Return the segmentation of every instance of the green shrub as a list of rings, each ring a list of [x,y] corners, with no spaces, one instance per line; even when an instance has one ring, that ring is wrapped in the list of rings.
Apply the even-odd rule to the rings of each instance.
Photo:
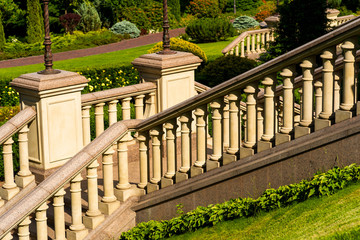
[[[141,8],[134,6],[136,7],[130,7],[125,9],[124,13],[125,19],[134,24],[138,27],[137,28],[141,30],[141,32],[145,33],[149,31],[151,27],[151,23],[147,17],[147,16],[144,10]]]
[[[5,39],[5,35],[3,26],[2,21],[2,15],[0,11],[0,50],[1,52],[4,48],[6,40]]]
[[[180,0],[169,0],[168,3],[168,5],[170,9],[170,11],[178,21],[179,21],[181,17],[180,6]]]
[[[203,227],[215,225],[220,222],[237,218],[253,216],[260,211],[269,211],[276,208],[285,207],[295,203],[304,201],[312,197],[328,196],[333,194],[337,191],[344,188],[351,183],[358,181],[360,178],[360,167],[353,164],[344,168],[335,167],[324,173],[317,174],[310,180],[303,180],[299,183],[282,186],[277,189],[267,189],[258,199],[246,198],[240,198],[232,199],[226,202],[205,207],[199,206],[196,209],[169,220],[144,222],[140,223],[135,227],[121,235],[120,240],[160,239],[177,235],[187,232],[196,230]]]
[[[235,19],[233,23],[233,27],[239,30],[251,28],[253,28],[257,26],[259,26],[259,22],[258,22],[254,19],[252,17],[246,16],[240,16]]]
[[[113,25],[109,30],[116,34],[129,34],[131,38],[136,38],[140,36],[140,31],[136,26],[136,25],[128,21],[124,20],[121,22],[119,22]]]
[[[28,12],[27,19],[27,41],[30,43],[34,43],[42,41],[44,37],[44,29],[42,13],[40,2],[37,0],[27,0],[27,14]]]
[[[219,3],[218,0],[194,0],[192,1],[191,1],[189,6],[187,7],[187,11],[193,15],[199,18],[214,18],[220,15]]]
[[[102,24],[98,13],[96,9],[90,2],[86,1],[84,1],[75,12],[81,16],[81,20],[78,26],[83,32],[95,31],[100,29]]]
[[[191,43],[185,40],[177,38],[170,38],[170,47],[172,50],[179,51],[190,52],[197,56],[203,60],[203,62],[207,62],[207,58],[205,52],[197,45],[193,43]],[[148,52],[149,53],[153,53],[161,51],[163,48],[163,42],[159,42],[151,48]]]
[[[11,80],[7,80],[9,81],[1,81],[0,84],[0,106],[14,106],[19,105],[19,95],[17,91],[11,87],[10,88],[9,84]],[[1,118],[1,115],[0,117]],[[1,119],[0,120],[1,122]]]
[[[240,11],[245,12],[255,10],[264,3],[263,2],[262,0],[236,0],[236,7],[237,11]],[[229,0],[227,3],[226,8],[226,12],[233,12],[234,1],[233,0]]]
[[[232,25],[227,19],[223,18],[214,18],[216,19],[208,18],[198,19],[190,23],[186,28],[186,33],[196,42],[210,42],[223,41],[235,34],[235,30]]]
[[[247,58],[243,58],[239,56],[230,55],[228,56],[222,56],[209,63],[200,73],[196,80],[210,87],[213,87],[232,78],[253,68],[257,66],[257,62],[253,60]]]

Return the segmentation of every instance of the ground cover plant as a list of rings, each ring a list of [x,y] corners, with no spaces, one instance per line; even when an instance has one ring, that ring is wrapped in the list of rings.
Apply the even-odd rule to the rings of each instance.
[[[152,221],[140,223],[135,227],[127,232],[123,233],[120,237],[121,240],[130,239],[160,239],[196,230],[203,227],[212,226],[224,221],[239,218],[244,218],[256,215],[261,212],[265,212],[284,207],[307,200],[307,199],[316,197],[329,196],[344,188],[350,184],[356,182],[360,179],[360,166],[353,164],[343,168],[335,167],[327,172],[315,174],[313,178],[309,180],[303,180],[299,183],[282,186],[277,189],[272,188],[265,190],[263,194],[257,199],[247,198],[242,198],[232,199],[226,202],[205,207],[201,206],[192,211],[183,214],[170,220],[156,221]]]

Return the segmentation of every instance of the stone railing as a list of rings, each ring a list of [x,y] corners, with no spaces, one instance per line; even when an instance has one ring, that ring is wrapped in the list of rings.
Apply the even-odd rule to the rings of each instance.
[[[46,240],[46,212],[48,201],[53,198],[56,239],[64,239],[65,230],[63,198],[65,185],[70,182],[72,224],[67,231],[67,239],[80,239],[103,220],[105,215],[109,215],[119,207],[119,200],[126,200],[124,196],[139,195],[156,191],[232,162],[240,160],[257,153],[308,134],[352,117],[359,108],[355,89],[357,68],[356,55],[360,33],[360,19],[356,19],[317,39],[217,86],[150,117],[144,120],[127,120],[115,123],[44,181],[30,194],[26,196],[14,207],[0,217],[0,238],[14,234],[28,236],[30,222],[29,217],[34,211],[38,238]],[[129,131],[135,131],[139,155],[139,170],[129,173],[127,136]],[[103,195],[99,196],[97,189],[97,160],[102,155]],[[83,219],[80,183],[87,183],[88,207]],[[300,113],[300,122],[295,127],[294,92],[301,89],[301,98],[299,103]],[[118,152],[118,179],[114,179],[112,159],[114,146]],[[344,59],[336,64],[336,47],[341,44]],[[207,145],[207,125],[212,122],[212,144]],[[282,77],[283,85],[275,94],[278,73]],[[276,116],[280,99],[283,106],[281,121]],[[241,99],[245,95],[246,116],[241,113]],[[229,124],[224,123],[226,102],[228,101]],[[322,69],[316,71],[317,55],[321,59]],[[136,181],[129,181],[129,174],[137,174]],[[81,171],[86,171],[86,181],[82,182]],[[263,98],[257,97],[260,91],[264,91]],[[177,164],[177,152],[181,153]],[[303,73],[295,74],[296,68]],[[224,133],[226,129],[228,138]]]
[[[225,55],[234,55],[244,57],[256,53],[261,53],[265,51],[266,44],[274,40],[273,30],[269,28],[264,29],[247,31],[242,33],[232,42],[226,47],[221,51]]]
[[[0,145],[2,145],[3,162],[4,170],[4,183],[0,190],[0,211],[5,202],[10,200],[16,196],[19,192],[30,184],[34,183],[34,177],[29,168],[28,143],[28,134],[30,125],[36,117],[36,111],[32,108],[26,108],[17,114],[6,123],[0,127]],[[17,138],[18,140],[19,164],[20,168],[16,176],[14,176],[13,155],[14,134],[18,134]]]
[[[338,26],[346,22],[355,18],[357,17],[353,15],[346,15],[348,16],[343,16],[337,17],[333,24],[331,25],[335,26]]]

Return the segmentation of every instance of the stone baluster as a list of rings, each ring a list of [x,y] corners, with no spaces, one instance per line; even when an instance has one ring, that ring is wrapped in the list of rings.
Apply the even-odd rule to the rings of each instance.
[[[262,136],[264,133],[264,104],[259,103],[257,107],[257,132],[256,137],[257,141],[260,141]]]
[[[276,82],[277,82],[277,78],[276,74],[272,74],[268,76],[261,82],[264,86],[264,133],[261,137],[261,141],[258,142],[257,147],[258,152],[260,152],[267,149],[272,148],[273,144],[272,142],[274,138],[275,132],[275,101],[274,97]]]
[[[315,96],[315,118],[318,118],[320,113],[321,113],[322,109],[322,104],[323,92],[322,90],[323,84],[321,80],[323,79],[318,79],[314,82]]]
[[[139,132],[137,138],[139,142],[139,158],[140,178],[140,182],[137,186],[141,189],[143,189],[147,186],[148,182],[148,144],[147,133],[143,132]]]
[[[234,49],[233,47],[230,51],[230,55],[234,55]]]
[[[224,102],[223,115],[223,147],[225,151],[229,146],[229,103],[227,99],[227,97]]]
[[[31,222],[29,217],[26,217],[18,226],[18,234],[19,240],[30,240],[30,235],[29,226]]]
[[[115,123],[117,122],[117,106],[118,100],[112,100],[114,101],[110,101],[108,104],[109,121],[109,126],[110,126]]]
[[[28,134],[29,130],[28,126],[24,126],[19,132],[18,138],[19,146],[19,154],[20,170],[15,177],[15,181],[17,185],[18,186],[22,188],[26,187],[28,185],[33,182],[34,182],[35,178],[34,176],[29,169],[29,163],[28,142]]]
[[[1,189],[0,190],[0,194],[1,198],[5,200],[9,200],[15,196],[19,191],[19,189],[16,184],[14,178],[13,160],[13,156],[12,145],[14,142],[11,136],[3,145],[3,152],[4,172],[4,183]]]
[[[10,232],[8,233],[4,236],[5,237],[0,240],[12,240],[13,238],[12,233]]]
[[[247,55],[251,54],[251,35],[249,35],[246,37],[247,41],[246,51]]]
[[[257,33],[259,34],[256,34],[256,52],[260,53],[261,51],[261,46],[260,48],[261,44],[261,33]]]
[[[150,131],[151,142],[152,146],[152,177],[150,180],[150,182],[147,187],[147,192],[151,192],[155,191],[159,189],[159,183],[161,180],[161,157],[162,159],[161,152],[161,138],[162,140],[161,133],[162,127],[156,127]]]
[[[288,67],[283,69],[280,74],[283,78],[283,113],[282,126],[279,134],[276,134],[275,141],[275,145],[278,145],[282,143],[287,142],[291,140],[291,136],[290,135],[293,130],[294,126],[294,96],[293,92],[294,78],[296,74],[295,71],[295,66],[290,66]]]
[[[91,106],[83,106],[82,109],[82,117],[83,135],[83,145],[85,146],[89,143],[91,142],[91,137],[90,120],[90,112]]]
[[[340,108],[340,90],[341,82],[340,84],[341,79],[341,75],[342,75],[340,71],[338,71],[334,73],[334,106],[333,110],[334,112]]]
[[[270,32],[267,32],[266,35],[266,47],[269,47],[270,41]]]
[[[337,123],[343,121],[352,117],[352,111],[354,107],[355,99],[355,59],[357,43],[358,39],[357,38],[350,39],[344,42],[341,46],[344,52],[344,66],[343,70],[342,91],[342,97],[340,107],[340,109],[336,111],[335,116],[335,122]]]
[[[204,166],[207,158],[206,153],[207,142],[206,119],[207,106],[205,105],[204,105],[199,107],[195,110],[194,114],[196,117],[196,155],[196,161],[192,167],[191,168],[191,177],[202,174],[204,171]]]
[[[218,162],[222,159],[223,147],[222,122],[222,118],[223,102],[224,104],[223,98],[218,98],[211,103],[210,106],[212,110],[212,135],[213,133],[212,140],[212,153],[209,161],[207,161],[206,167],[207,171],[216,168],[220,166],[220,162]]]
[[[241,50],[240,55],[241,57],[245,57],[245,51],[244,40],[241,40],[241,47],[240,52]]]
[[[305,135],[310,134],[311,130],[310,128],[312,124],[313,120],[313,101],[314,103],[313,88],[314,71],[315,63],[315,57],[311,57],[304,60],[300,65],[302,68],[303,73],[302,100],[302,114],[300,122],[300,125],[295,127],[295,138],[297,138]]]
[[[265,50],[265,33],[261,33],[261,52],[264,52]]]
[[[238,56],[239,56],[239,45],[238,43],[235,47],[235,55]]]
[[[122,120],[127,120],[131,119],[131,109],[130,102],[132,98],[130,97],[126,98],[121,100],[122,104]],[[132,138],[130,130],[128,133],[127,140],[129,140],[129,142]]]
[[[273,30],[270,34],[270,38],[272,42],[275,41],[274,33]]]
[[[65,224],[64,199],[65,192],[63,188],[62,188],[54,195],[53,200],[54,217],[55,237],[56,240],[65,240]]]
[[[144,119],[144,99],[145,95],[139,95],[135,97],[135,106],[134,104],[135,110],[135,118],[138,119]]]
[[[47,215],[46,211],[48,208],[48,206],[46,202],[36,209],[35,219],[36,223],[36,228],[37,240],[46,240],[48,239],[47,226]],[[70,239],[69,236],[68,239]]]
[[[95,125],[96,137],[98,137],[104,130],[104,113],[103,108],[105,104],[106,103],[100,103],[95,105]]]
[[[246,112],[244,113],[243,114],[242,120],[244,124],[244,137],[243,142],[244,144],[247,140],[247,117]]]
[[[239,132],[240,134],[239,125],[239,106],[240,100],[239,102],[240,97],[239,92],[232,92],[228,95],[229,107],[229,119],[230,117],[229,128],[230,135],[229,144],[229,148],[228,148],[226,153],[224,156],[223,163],[224,165],[237,160],[238,155],[239,151]]]
[[[240,158],[243,158],[254,154],[254,149],[253,149],[256,145],[256,136],[257,132],[256,125],[257,121],[256,119],[257,115],[256,108],[257,86],[257,83],[252,83],[248,84],[244,91],[247,96],[246,109],[246,140],[243,145],[243,148],[240,149]]]
[[[180,116],[179,120],[181,128],[181,166],[179,170],[180,171],[176,173],[176,182],[180,182],[185,180],[188,179],[188,174],[190,169],[191,161],[191,119],[192,121],[191,113],[187,113]]]
[[[161,180],[161,188],[163,188],[167,186],[172,185],[174,181],[176,162],[176,129],[177,125],[175,120],[173,120],[166,123],[165,123],[164,127],[166,130],[166,150],[167,166],[167,170],[164,176]]]
[[[84,224],[87,228],[92,229],[96,228],[104,219],[104,216],[99,209],[98,196],[98,179],[97,170],[99,166],[97,159],[95,159],[87,168],[87,179],[88,187],[87,185],[88,193],[87,191],[88,197],[88,211],[86,211],[85,215],[83,218]]]
[[[88,233],[88,231],[85,227],[85,226],[82,222],[82,214],[81,193],[81,183],[82,179],[81,174],[79,174],[74,178],[72,179],[70,183],[71,203],[71,209],[72,223],[67,231],[67,239],[70,240],[75,239],[75,240],[79,239],[83,239]]]
[[[110,147],[103,155],[102,162],[103,174],[104,194],[99,205],[99,207],[100,211],[106,215],[110,215],[120,206],[120,202],[119,202],[114,194],[113,173],[113,157],[114,151],[112,147]]]
[[[151,92],[153,93],[149,93],[146,97],[146,101],[145,102],[146,106],[145,113],[145,118],[147,118],[155,114],[156,114],[156,110],[155,97],[155,92]]]
[[[252,40],[251,47],[251,51],[252,53],[256,53],[256,34],[252,34],[251,36]]]

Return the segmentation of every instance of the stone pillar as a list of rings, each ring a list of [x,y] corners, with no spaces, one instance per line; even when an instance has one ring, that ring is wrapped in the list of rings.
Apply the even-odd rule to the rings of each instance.
[[[45,75],[34,73],[24,74],[12,81],[11,84],[20,94],[20,101],[22,110],[28,106],[35,107],[37,114],[37,119],[30,124],[28,137],[29,141],[29,158],[31,171],[35,174],[37,181],[41,181],[52,173],[56,167],[61,166],[76,154],[83,146],[82,128],[81,107],[81,91],[86,85],[88,80],[84,77],[74,72],[60,71],[60,74]]]
[[[160,112],[189,98],[196,95],[194,84],[194,71],[200,64],[202,60],[198,57],[186,52],[178,52],[172,55],[167,55],[155,54],[157,53],[143,55],[136,59],[132,63],[135,68],[139,71],[140,75],[145,82],[155,82],[157,85],[157,97],[156,101],[157,105],[157,111]]]

